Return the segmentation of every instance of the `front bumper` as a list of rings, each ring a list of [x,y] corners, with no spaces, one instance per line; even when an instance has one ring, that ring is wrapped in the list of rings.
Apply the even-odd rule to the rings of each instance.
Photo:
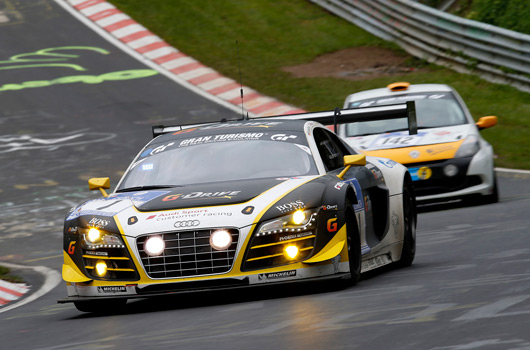
[[[93,282],[85,283],[69,283],[67,287],[69,297],[58,300],[58,303],[65,303],[81,301],[117,299],[128,299],[175,295],[196,292],[206,292],[278,285],[288,283],[300,283],[349,278],[348,262],[335,264],[325,264],[302,269],[263,273],[247,276],[240,279],[234,278],[223,278],[185,282],[157,283],[145,285],[131,284],[127,285],[95,286]]]
[[[416,196],[418,201],[422,202],[457,197],[461,197],[475,194],[486,195],[491,193],[494,186],[492,157],[487,157],[479,152],[475,157],[457,158],[431,162],[411,164],[406,165],[413,179]],[[448,176],[445,171],[448,167],[456,170],[456,174],[452,176]]]

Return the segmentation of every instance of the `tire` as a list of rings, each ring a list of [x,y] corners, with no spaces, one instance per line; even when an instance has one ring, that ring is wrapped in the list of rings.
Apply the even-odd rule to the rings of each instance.
[[[415,258],[416,246],[416,232],[417,218],[416,203],[413,188],[410,181],[405,181],[403,188],[403,214],[404,236],[401,258],[398,263],[399,266],[404,267],[410,266]]]
[[[128,300],[124,298],[122,299],[114,299],[100,300],[78,301],[74,302],[75,307],[80,311],[84,312],[101,313],[112,313],[123,309]]]
[[[497,203],[499,199],[498,188],[497,183],[497,179],[495,175],[495,173],[493,177],[494,179],[493,193],[492,194],[483,196],[482,201],[485,204],[490,204]]]
[[[347,201],[346,211],[347,245],[349,263],[350,277],[347,281],[347,285],[352,286],[356,284],[359,280],[361,275],[362,258],[361,251],[361,243],[359,231],[356,222],[355,215],[350,202]]]

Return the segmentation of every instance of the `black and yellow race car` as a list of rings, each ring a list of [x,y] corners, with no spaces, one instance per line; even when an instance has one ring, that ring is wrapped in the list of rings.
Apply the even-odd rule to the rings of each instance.
[[[340,138],[316,120],[331,122],[340,111],[234,121],[192,126],[153,127],[154,139],[139,152],[111,194],[104,190],[110,187],[108,178],[89,179],[89,188],[102,191],[103,196],[72,208],[65,219],[63,248],[64,260],[62,274],[67,286],[68,297],[58,302],[73,302],[80,311],[101,311],[126,303],[127,299],[201,290],[247,287],[268,284],[334,278],[357,282],[361,273],[391,263],[411,265],[415,254],[416,209],[411,177],[405,167],[391,160],[358,154]],[[342,112],[341,120],[346,121],[348,113],[354,113],[355,117],[378,118],[389,113],[403,116],[410,112],[406,105]]]

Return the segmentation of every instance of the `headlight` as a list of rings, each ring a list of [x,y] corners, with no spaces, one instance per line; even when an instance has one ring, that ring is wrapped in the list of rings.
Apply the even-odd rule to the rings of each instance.
[[[99,241],[101,238],[101,231],[95,228],[90,228],[86,236],[87,240],[91,243],[95,243]]]
[[[263,222],[259,227],[251,239],[245,256],[242,271],[256,270],[260,269],[269,268],[296,263],[308,258],[312,253],[315,247],[316,235],[316,230],[318,223],[319,208],[312,209],[297,210],[287,215]]]
[[[96,262],[95,269],[98,276],[103,277],[106,275],[108,268],[106,262],[102,260],[99,260]]]
[[[301,210],[296,210],[292,215],[292,220],[295,225],[299,225],[305,221],[306,217],[305,213]]]
[[[288,245],[284,250],[285,255],[289,258],[291,259],[295,259],[298,255],[299,251],[298,247],[294,245]]]
[[[158,236],[152,236],[145,241],[144,246],[144,250],[148,255],[153,256],[157,256],[163,253],[163,252],[165,248],[165,243],[162,237]]]
[[[473,135],[469,135],[464,141],[458,150],[455,155],[456,158],[463,157],[467,157],[472,156],[478,152],[480,148],[480,145],[477,137]]]
[[[221,230],[217,230],[212,233],[210,237],[210,244],[212,248],[219,251],[228,249],[231,246],[232,242],[232,237],[230,233],[226,230],[222,229]]]
[[[256,235],[258,236],[270,234],[274,233],[293,232],[297,232],[312,228],[316,220],[316,210],[298,210],[293,213],[273,220],[268,221],[262,224]]]
[[[82,236],[82,248],[85,249],[115,248],[126,248],[119,234],[104,231],[94,228],[79,228],[78,231]]]
[[[452,177],[458,174],[458,168],[456,165],[452,164],[447,164],[443,169],[444,174],[448,177]]]

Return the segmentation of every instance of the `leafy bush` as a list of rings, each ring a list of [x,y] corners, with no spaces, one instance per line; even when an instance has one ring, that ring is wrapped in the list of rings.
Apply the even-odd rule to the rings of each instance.
[[[528,0],[512,0],[508,1],[502,0],[474,0],[469,18],[475,20],[523,33],[530,34],[530,21],[528,20],[530,17],[530,5]]]
[[[452,5],[448,10],[450,13],[470,19],[526,34],[530,34],[530,21],[527,19],[530,18],[530,0],[459,0]],[[442,0],[419,0],[422,4],[436,8],[442,5],[446,1]]]

